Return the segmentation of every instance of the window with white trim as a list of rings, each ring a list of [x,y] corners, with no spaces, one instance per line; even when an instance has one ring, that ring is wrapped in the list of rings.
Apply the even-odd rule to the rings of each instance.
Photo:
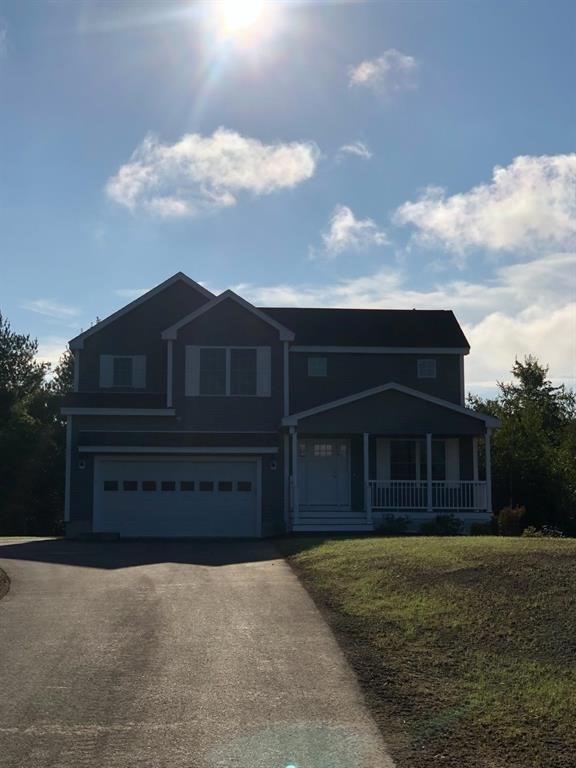
[[[427,479],[426,441],[422,440],[411,440],[395,439],[390,441],[390,479],[398,481],[405,480],[423,481]],[[446,448],[444,440],[432,440],[432,480],[446,480]]]
[[[307,369],[308,377],[327,377],[327,358],[314,356],[315,357],[307,357]]]
[[[437,367],[436,363],[436,359],[432,358],[427,358],[423,359],[417,359],[417,378],[436,378],[437,373],[436,372]]]
[[[210,347],[188,346],[186,350],[186,395],[191,396],[226,396],[267,397],[271,395],[270,347]]]
[[[144,388],[146,383],[146,355],[100,355],[100,375],[99,382],[101,388]]]

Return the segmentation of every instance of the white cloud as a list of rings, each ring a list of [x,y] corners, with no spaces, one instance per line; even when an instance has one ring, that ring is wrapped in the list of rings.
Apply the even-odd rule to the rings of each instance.
[[[8,54],[8,33],[7,28],[3,20],[0,18],[0,59],[5,58]]]
[[[80,311],[76,308],[61,304],[51,299],[38,299],[24,302],[20,305],[23,309],[37,313],[46,316],[61,320],[65,320],[77,317]]]
[[[187,134],[173,144],[164,144],[152,136],[148,136],[134,152],[129,162],[123,165],[105,186],[110,199],[134,211],[142,210],[164,218],[190,216],[235,205],[239,194],[265,195],[276,191],[295,187],[313,176],[319,156],[319,149],[311,142],[274,143],[268,144],[221,127],[210,136]]]
[[[358,250],[374,246],[380,246],[388,243],[388,239],[385,233],[381,231],[372,219],[357,219],[349,206],[337,205],[333,210],[328,231],[322,234],[323,248],[319,252],[313,249],[311,252],[313,256],[322,256],[331,258],[345,251]]]
[[[51,336],[38,339],[38,352],[35,359],[39,362],[45,362],[49,363],[53,366],[57,365],[61,357],[64,353],[68,346],[68,340],[60,337]]]
[[[329,283],[319,287],[304,284],[261,287],[247,284],[234,287],[240,294],[260,306],[325,306],[357,308],[452,309],[463,326],[471,345],[471,355],[465,359],[467,388],[473,390],[495,384],[496,379],[508,380],[513,359],[531,353],[550,366],[550,375],[573,386],[576,382],[576,253],[556,253],[522,264],[516,264],[498,268],[492,278],[483,282],[454,281],[436,285],[429,290],[413,290],[409,288],[406,277],[400,269],[385,269],[370,275]]]
[[[405,203],[396,210],[393,221],[401,225],[411,225],[417,229],[420,241],[426,244],[443,246],[460,255],[469,248],[482,248],[491,251],[532,251],[544,248],[572,248],[576,237],[576,154],[549,156],[518,156],[508,167],[495,167],[491,183],[478,185],[467,192],[446,197],[444,189],[428,188],[418,201]]]
[[[349,70],[349,83],[350,87],[360,86],[369,87],[379,92],[386,93],[413,89],[417,87],[416,79],[418,71],[418,63],[414,57],[402,53],[395,49],[389,49],[376,58],[363,61]]]
[[[123,289],[116,289],[114,292],[116,295],[122,298],[126,298],[132,300],[138,298],[148,292],[151,288],[127,288]]]
[[[363,159],[369,159],[374,155],[365,143],[361,141],[357,141],[349,144],[346,144],[339,148],[339,155],[346,154],[350,154],[359,157]]]

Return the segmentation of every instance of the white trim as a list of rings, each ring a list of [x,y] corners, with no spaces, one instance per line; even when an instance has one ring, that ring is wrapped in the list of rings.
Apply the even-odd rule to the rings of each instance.
[[[363,435],[363,466],[364,506],[367,517],[371,522],[371,490],[369,482],[370,475],[369,458],[369,433],[364,432]]]
[[[81,350],[77,349],[72,351],[74,360],[73,377],[73,391],[78,393],[79,389],[80,367],[80,351]]]
[[[166,399],[166,404],[167,408],[172,408],[173,404],[173,341],[169,340],[167,344],[167,366]]]
[[[473,441],[473,480],[478,482],[479,478],[479,473],[478,450],[478,438],[474,436]]]
[[[283,453],[282,457],[283,463],[283,494],[284,520],[286,532],[290,530],[290,455],[290,439],[288,433],[283,433]]]
[[[175,416],[176,412],[174,409],[142,408],[84,407],[61,407],[61,414],[67,416],[71,415],[82,416],[86,415],[109,416]]]
[[[278,448],[272,447],[198,447],[134,446],[78,446],[78,453],[89,453],[104,454],[111,453],[160,454],[199,454],[214,455],[237,454],[245,455],[260,454],[278,454]]]
[[[292,465],[292,519],[292,525],[297,524],[298,520],[299,507],[298,482],[298,464],[299,460],[298,451],[298,434],[295,427],[290,427],[291,443]]]
[[[432,433],[426,433],[426,455],[427,477],[427,512],[433,512],[432,483]]]
[[[391,390],[397,391],[426,401],[431,403],[482,421],[487,425],[497,427],[500,423],[498,419],[471,410],[428,394],[424,393],[394,382],[389,383],[365,390],[346,397],[342,398],[293,414],[281,421],[284,426],[294,426],[302,419],[312,415],[343,406],[356,401]]]
[[[290,400],[289,367],[289,346],[288,341],[284,341],[283,344],[283,417],[288,417],[290,410]]]
[[[461,405],[465,407],[465,372],[464,359],[464,355],[460,355],[460,363],[459,367],[460,371],[460,393]]]
[[[66,523],[70,520],[71,498],[71,456],[72,450],[71,446],[72,440],[72,417],[67,415],[66,432],[66,443],[65,466],[65,502],[64,519]]]
[[[293,341],[294,337],[294,333],[251,304],[231,290],[226,290],[221,294],[186,316],[162,332],[162,339],[176,339],[179,330],[200,316],[209,311],[225,300],[231,299],[263,321],[276,329],[279,333],[281,340]]]
[[[92,327],[73,338],[69,343],[70,349],[82,349],[86,338],[98,332],[109,324],[172,285],[177,282],[181,281],[193,288],[206,297],[210,299],[214,298],[214,294],[181,272],[179,272],[146,293],[97,323]]]
[[[485,472],[486,486],[486,506],[487,510],[490,514],[493,512],[492,507],[492,486],[491,463],[491,429],[488,427],[485,437],[485,460],[486,468]]]
[[[466,355],[470,353],[470,348],[430,347],[411,347],[343,346],[301,346],[295,345],[290,348],[290,352],[303,353],[342,353],[379,354],[383,353],[388,354],[439,354]]]
[[[278,431],[234,430],[160,430],[140,429],[138,430],[98,428],[85,427],[80,430],[81,433],[87,432],[94,433],[100,433],[145,434],[226,434],[257,434],[278,435]]]
[[[101,461],[128,461],[132,459],[139,461],[152,461],[156,462],[167,461],[186,460],[183,458],[161,456],[146,458],[147,457],[126,455],[124,456],[96,456],[94,460],[94,472],[92,496],[93,500],[92,526],[94,531],[97,529],[97,519],[99,512],[99,508],[97,502],[99,497],[98,490],[101,485]],[[261,458],[248,459],[256,465],[256,489],[255,487],[256,501],[257,528],[259,537],[262,537],[263,525],[262,490],[262,462]],[[222,459],[226,462],[242,462],[248,460],[244,457],[239,456]],[[200,463],[205,461],[213,462],[215,458],[200,457],[196,457],[193,462]]]

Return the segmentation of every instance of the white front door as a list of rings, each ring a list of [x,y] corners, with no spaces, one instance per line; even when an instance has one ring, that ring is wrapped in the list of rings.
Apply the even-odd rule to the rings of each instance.
[[[350,448],[348,440],[340,439],[308,438],[299,440],[299,501],[302,506],[350,508]]]

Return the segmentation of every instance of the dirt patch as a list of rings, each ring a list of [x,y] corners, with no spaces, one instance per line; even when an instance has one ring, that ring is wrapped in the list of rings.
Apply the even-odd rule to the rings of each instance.
[[[0,568],[0,600],[6,595],[9,590],[10,585],[10,581],[6,573]]]

